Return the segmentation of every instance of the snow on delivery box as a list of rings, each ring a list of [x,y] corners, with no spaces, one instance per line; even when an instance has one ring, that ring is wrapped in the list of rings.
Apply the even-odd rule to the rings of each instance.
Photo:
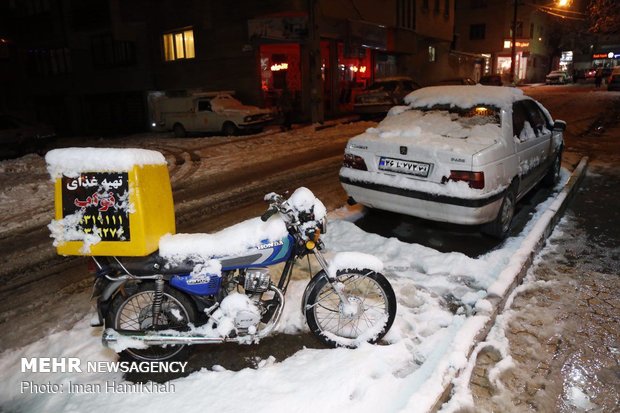
[[[127,256],[145,256],[157,250],[160,236],[175,232],[175,221],[171,187],[165,158],[160,152],[138,149],[94,148],[69,148],[52,150],[46,154],[47,169],[55,182],[55,218],[49,226],[58,254],[64,255]]]

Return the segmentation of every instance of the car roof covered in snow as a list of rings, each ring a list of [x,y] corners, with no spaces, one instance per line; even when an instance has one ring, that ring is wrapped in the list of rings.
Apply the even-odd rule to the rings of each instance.
[[[523,91],[517,88],[497,86],[487,86],[478,84],[474,86],[465,85],[443,86],[435,86],[422,88],[412,92],[405,97],[405,103],[416,108],[431,107],[438,105],[448,105],[465,108],[469,108],[479,105],[489,105],[501,108],[507,108],[511,106],[513,102],[524,98]]]

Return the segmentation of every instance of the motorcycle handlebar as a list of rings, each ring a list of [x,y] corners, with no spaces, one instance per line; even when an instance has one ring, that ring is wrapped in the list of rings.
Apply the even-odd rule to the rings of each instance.
[[[267,210],[266,212],[261,215],[261,219],[264,223],[265,222],[272,216],[279,211],[278,210],[275,206],[270,206]]]

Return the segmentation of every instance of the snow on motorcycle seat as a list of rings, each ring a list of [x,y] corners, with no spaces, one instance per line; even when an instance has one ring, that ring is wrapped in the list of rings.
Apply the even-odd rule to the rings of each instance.
[[[49,151],[45,157],[49,173],[55,183],[55,218],[49,226],[58,253],[63,255],[124,256],[145,256],[157,250],[159,241],[162,235],[175,232],[175,221],[171,187],[166,160],[161,153],[149,150],[125,148],[66,148]]]
[[[259,217],[247,220],[214,233],[206,234],[206,233],[166,235],[161,238],[159,244],[159,254],[172,262],[182,262],[186,260],[204,262],[214,259],[220,260],[223,267],[228,267],[227,262],[231,262],[240,257],[250,257],[261,254],[270,250],[272,246],[281,242],[288,242],[288,235],[286,224],[278,215],[274,215],[264,223]]]

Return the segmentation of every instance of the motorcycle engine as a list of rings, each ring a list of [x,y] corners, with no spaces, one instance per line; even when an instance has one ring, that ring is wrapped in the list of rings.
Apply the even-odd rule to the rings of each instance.
[[[269,270],[266,268],[248,268],[243,275],[243,284],[244,288],[247,293],[261,293],[267,291],[271,282],[270,277]]]
[[[213,313],[209,321],[217,326],[218,332],[224,336],[231,336],[232,330],[237,335],[255,334],[258,326],[261,320],[261,311],[255,302],[251,298],[244,294],[233,292],[224,298],[220,304],[219,308]]]
[[[238,311],[235,317],[234,323],[237,330],[242,331],[247,331],[252,334],[256,332],[255,330],[257,326],[261,319],[260,313],[256,309],[255,311],[247,310],[242,310]]]
[[[257,331],[265,310],[261,302],[261,297],[264,292],[268,291],[271,283],[269,269],[260,267],[261,268],[250,268],[240,271],[237,279],[231,279],[230,281],[243,287],[246,293],[241,293],[234,291],[232,287],[229,293],[221,302],[218,309],[212,314],[210,322],[215,324],[219,333],[224,336],[231,336],[231,331],[234,331],[237,336],[254,335]]]

